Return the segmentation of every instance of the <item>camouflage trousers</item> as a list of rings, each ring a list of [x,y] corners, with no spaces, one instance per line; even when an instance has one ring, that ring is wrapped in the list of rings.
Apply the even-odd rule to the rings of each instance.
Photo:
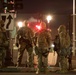
[[[33,53],[33,48],[31,47],[26,47],[25,45],[21,45],[18,51],[18,55],[17,62],[17,66],[20,66],[21,64],[24,51],[27,50],[28,54],[28,56],[29,58],[28,57],[29,62],[28,62],[30,67],[34,66],[33,65],[33,55],[32,51]]]
[[[47,57],[45,57],[41,54],[39,54],[38,57],[38,66],[40,73],[42,71],[46,72],[47,71],[48,61]]]
[[[66,72],[68,67],[67,64],[67,57],[63,56],[60,56],[60,61],[59,59],[61,71]]]
[[[6,52],[5,50],[0,50],[0,67],[3,67],[5,62]]]
[[[36,49],[39,51],[37,52],[38,58],[38,66],[36,72],[38,72],[38,73],[43,71],[44,72],[46,73],[48,70],[47,66],[48,68],[48,56],[47,49],[41,48]]]

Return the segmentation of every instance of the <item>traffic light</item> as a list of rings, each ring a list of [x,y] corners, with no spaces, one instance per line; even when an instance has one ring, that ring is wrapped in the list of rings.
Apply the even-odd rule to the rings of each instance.
[[[23,0],[15,0],[15,8],[16,10],[23,9]]]
[[[14,8],[14,2],[8,2],[7,9],[9,10],[13,10]]]
[[[3,8],[7,7],[7,3],[5,2],[3,2]]]
[[[15,11],[14,0],[7,0],[7,11],[12,12],[14,12]]]

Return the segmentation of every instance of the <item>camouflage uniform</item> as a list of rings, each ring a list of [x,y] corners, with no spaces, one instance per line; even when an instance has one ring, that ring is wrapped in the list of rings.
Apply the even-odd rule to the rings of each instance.
[[[33,64],[32,51],[33,51],[32,40],[34,34],[32,30],[26,25],[28,25],[27,22],[26,20],[25,25],[25,26],[19,29],[17,33],[16,42],[17,47],[19,44],[18,55],[17,66],[20,66],[21,64],[23,54],[25,49],[26,49],[29,55],[29,64],[32,68]]]
[[[49,51],[49,50],[51,43],[51,32],[50,31],[46,29],[46,25],[43,21],[41,24],[42,29],[38,32],[35,34],[36,39],[35,43],[36,41],[36,54],[38,54],[38,67],[36,73],[38,73],[42,71],[42,67],[45,67],[43,68],[45,73],[46,72],[47,72],[48,61],[47,58]],[[44,57],[44,61],[42,61],[43,59]],[[37,50],[37,48],[38,48],[38,49]]]
[[[59,58],[60,46],[60,40],[59,35],[56,35],[55,39],[54,40],[54,44],[55,48],[54,46],[54,51],[56,51],[58,55],[57,58],[57,62],[55,66],[59,67]]]
[[[6,34],[6,30],[4,28],[4,21],[2,20],[0,20],[0,67],[3,67],[5,62],[6,50],[8,46],[8,43]]]
[[[64,25],[60,25],[59,29],[58,27],[58,32],[60,40],[60,48],[59,55],[60,61],[61,71],[59,71],[63,73],[67,72],[67,58],[69,49],[68,49],[70,45],[70,37],[66,30],[66,27]]]
[[[68,56],[68,70],[72,70],[73,69],[72,66],[72,54],[73,56],[72,49],[72,43],[71,41],[70,47],[67,49],[69,49]]]

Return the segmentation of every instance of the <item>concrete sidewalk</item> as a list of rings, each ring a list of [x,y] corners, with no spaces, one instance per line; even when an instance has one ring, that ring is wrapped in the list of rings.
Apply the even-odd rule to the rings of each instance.
[[[75,70],[76,68],[76,56],[73,56],[72,59],[72,66]]]

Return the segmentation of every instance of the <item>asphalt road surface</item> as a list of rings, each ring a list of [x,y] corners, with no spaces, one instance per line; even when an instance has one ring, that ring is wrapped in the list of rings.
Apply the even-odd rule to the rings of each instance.
[[[53,72],[46,73],[48,74],[43,73],[37,74],[40,75],[76,75],[76,72],[74,70],[73,72],[63,73],[65,74]],[[0,75],[36,75],[35,72],[30,72],[32,73],[26,72],[20,73],[22,72],[18,73],[9,73],[5,72],[7,73],[0,73]]]

